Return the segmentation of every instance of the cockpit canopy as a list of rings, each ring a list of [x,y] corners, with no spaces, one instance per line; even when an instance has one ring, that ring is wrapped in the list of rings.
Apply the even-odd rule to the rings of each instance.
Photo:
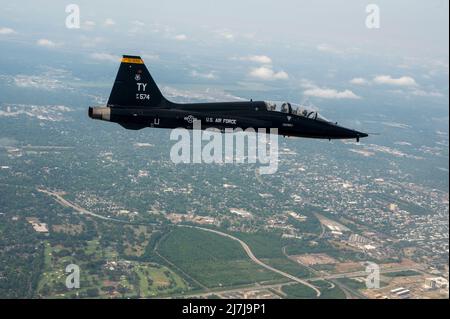
[[[329,121],[320,115],[319,115],[317,111],[313,110],[309,110],[298,104],[286,102],[278,102],[266,101],[265,103],[268,111],[280,112],[304,117],[309,119],[318,120],[329,122]]]

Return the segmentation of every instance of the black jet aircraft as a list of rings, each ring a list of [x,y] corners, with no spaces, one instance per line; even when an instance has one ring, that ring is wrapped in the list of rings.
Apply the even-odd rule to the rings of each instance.
[[[369,136],[367,134],[340,126],[335,123],[326,120],[316,112],[294,107],[289,103],[284,103],[278,106],[274,103],[262,101],[248,101],[180,104],[169,101],[161,93],[141,58],[137,56],[124,55],[110,95],[106,106],[98,107],[89,107],[88,113],[90,118],[118,123],[125,128],[136,130],[147,127],[170,128],[181,128],[193,129],[194,121],[200,121],[201,129],[214,128],[221,130],[237,128],[243,129],[252,128],[256,130],[262,128],[266,129],[277,128],[279,135],[287,136],[330,139],[358,139]]]

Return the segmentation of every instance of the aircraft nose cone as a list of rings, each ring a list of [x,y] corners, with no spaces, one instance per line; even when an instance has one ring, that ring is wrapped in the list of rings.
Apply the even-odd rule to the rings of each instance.
[[[355,136],[353,137],[356,137],[356,141],[359,142],[360,138],[368,137],[368,134],[366,133],[355,131],[353,131]]]
[[[368,134],[366,133],[360,132],[356,132],[359,137],[361,138],[368,137]]]
[[[337,134],[339,137],[337,138],[350,139],[356,139],[359,143],[359,139],[361,138],[368,137],[368,134],[363,132],[361,132],[351,129],[343,127],[338,127],[337,130]]]

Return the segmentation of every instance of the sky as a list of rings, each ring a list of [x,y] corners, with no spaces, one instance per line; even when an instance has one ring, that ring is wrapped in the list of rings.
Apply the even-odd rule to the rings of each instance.
[[[101,64],[116,72],[112,66],[123,53],[141,55],[162,83],[181,84],[185,83],[214,85],[231,88],[238,94],[240,89],[266,98],[265,93],[269,91],[273,99],[281,98],[281,90],[299,100],[297,92],[301,92],[303,98],[357,102],[368,99],[374,91],[389,95],[402,95],[406,98],[424,98],[448,105],[449,3],[443,0],[382,0],[372,1],[350,0],[308,0],[304,1],[284,0],[209,1],[205,0],[177,1],[61,1],[55,0],[2,2],[0,14],[0,41],[4,55],[13,63],[15,53],[8,56],[8,51],[19,48],[24,51],[18,59],[20,65],[26,65],[27,60],[41,59],[44,65],[62,55],[69,61],[78,57],[88,64]],[[80,11],[80,28],[70,29],[66,27],[66,5],[76,4]],[[379,10],[379,28],[368,28],[366,22],[368,15],[366,9],[368,4],[375,4]],[[55,62],[52,67],[65,68]],[[8,67],[7,61],[1,67]]]
[[[211,1],[202,0],[128,1],[34,0],[0,1],[0,112],[7,110],[7,105],[62,105],[74,111],[81,120],[87,121],[86,108],[92,105],[105,105],[117,72],[121,54],[140,55],[165,96],[175,102],[191,102],[253,100],[299,103],[318,111],[324,117],[350,128],[370,133],[367,143],[377,143],[392,149],[404,144],[419,149],[424,145],[431,145],[427,152],[442,151],[437,167],[448,167],[449,92],[449,3],[443,0],[322,0],[292,1],[243,0]],[[66,5],[76,4],[80,11],[80,28],[66,28]],[[367,4],[376,4],[379,11],[379,28],[367,28]],[[3,133],[4,137],[11,137],[11,132]]]
[[[359,0],[312,0],[300,1],[292,0],[270,1],[266,0],[222,1],[195,0],[189,1],[170,0],[166,1],[114,1],[70,1],[44,0],[36,2],[37,1],[1,1],[0,28],[10,28],[17,32],[16,36],[23,32],[37,36],[64,38],[69,42],[76,33],[66,29],[64,24],[67,14],[65,10],[66,5],[73,3],[79,5],[82,27],[78,33],[108,28],[116,31],[114,41],[126,37],[129,32],[140,28],[148,32],[165,34],[181,41],[185,40],[208,41],[210,37],[221,38],[230,41],[269,41],[281,40],[299,45],[318,45],[323,44],[343,50],[353,48],[386,54],[402,54],[410,56],[427,56],[436,58],[448,56],[449,35],[448,26],[448,0],[394,0],[363,1]],[[380,29],[368,29],[365,24],[366,16],[366,5],[375,3],[380,9]]]

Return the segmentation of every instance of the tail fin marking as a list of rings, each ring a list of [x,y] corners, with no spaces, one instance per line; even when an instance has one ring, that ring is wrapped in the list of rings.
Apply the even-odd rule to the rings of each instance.
[[[142,59],[138,56],[134,56],[124,55],[121,62],[112,90],[107,103],[107,107],[157,107],[164,99],[159,89],[151,76]]]

